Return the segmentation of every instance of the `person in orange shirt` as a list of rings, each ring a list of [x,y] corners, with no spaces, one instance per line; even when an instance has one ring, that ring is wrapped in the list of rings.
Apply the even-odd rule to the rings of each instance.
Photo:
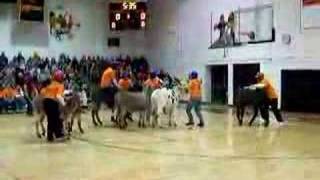
[[[198,126],[200,127],[204,127],[204,123],[203,118],[201,111],[201,102],[202,94],[201,96],[202,87],[201,89],[202,84],[201,80],[198,79],[198,74],[196,71],[192,71],[189,78],[190,78],[188,86],[189,98],[189,99],[186,110],[187,116],[188,114],[189,122],[185,125],[189,126],[193,126],[194,124],[193,116],[191,112],[191,111],[194,107],[197,117],[199,118],[199,122]]]
[[[5,99],[4,100],[5,95],[4,92],[4,88],[2,84],[0,84],[0,114],[4,113],[3,112],[3,110],[6,106]]]
[[[101,79],[100,84],[100,86],[102,89],[106,89],[110,87],[115,86],[117,85],[116,80],[116,71],[110,66],[108,66],[103,73]]]
[[[157,77],[157,73],[154,71],[150,73],[150,77],[144,82],[144,84],[146,87],[152,89],[150,90],[154,90],[160,88],[162,84],[161,80]]]
[[[128,91],[132,86],[132,82],[130,78],[129,79],[129,74],[125,72],[126,73],[123,73],[122,77],[119,81],[119,83],[118,81],[119,87],[120,89]]]
[[[124,72],[121,79],[120,78],[118,85],[119,83],[119,87],[120,89],[125,91],[129,91],[133,86],[131,79],[129,78],[129,74],[126,72]],[[131,121],[133,121],[133,120],[132,116],[130,112],[127,112],[127,115],[126,113],[125,118],[127,118]]]
[[[17,105],[15,99],[17,92],[14,86],[15,85],[10,85],[12,86],[9,86],[5,88],[4,88],[3,92],[5,101],[5,108],[7,113],[9,110],[10,109],[14,111],[18,110],[17,109]]]
[[[115,95],[118,89],[118,85],[116,79],[116,72],[112,66],[110,65],[108,65],[104,72],[103,72],[100,83],[100,90],[97,97],[96,102],[99,104],[101,104],[101,102],[105,102],[112,111],[111,121],[115,122],[114,111],[115,113],[114,105],[115,107]]]
[[[60,117],[60,105],[64,106],[65,104],[63,97],[64,89],[63,81],[64,79],[64,75],[62,71],[58,70],[56,70],[53,75],[52,80],[47,86],[42,89],[41,90],[41,94],[44,98],[43,102],[44,110],[46,114],[48,122],[47,129],[47,139],[50,143],[55,138],[59,140],[65,140],[64,137],[65,137],[63,131],[63,121]]]
[[[264,73],[260,72],[255,76],[257,80],[257,84],[253,85],[253,87],[258,88],[263,88],[265,92],[267,97],[265,106],[263,111],[264,115],[263,117],[266,117],[266,122],[265,126],[268,126],[269,124],[269,112],[268,110],[270,105],[272,110],[278,122],[282,125],[284,121],[278,108],[278,96],[275,89],[270,82],[270,81],[265,78]]]

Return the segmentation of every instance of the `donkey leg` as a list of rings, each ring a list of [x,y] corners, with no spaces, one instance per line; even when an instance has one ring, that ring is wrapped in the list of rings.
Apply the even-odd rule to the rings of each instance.
[[[73,114],[72,112],[71,118],[69,123],[68,121],[68,132],[70,135],[73,129],[74,120],[76,115],[76,112],[74,112]]]
[[[249,126],[253,126],[252,125],[258,114],[258,108],[256,105],[254,108],[254,113],[249,123]]]
[[[239,124],[239,126],[242,126],[243,122],[243,116],[242,113],[243,115],[242,111],[244,112],[244,110],[242,110],[244,107],[241,107],[239,104],[236,108],[236,116],[238,120]]]
[[[100,109],[97,109],[97,111],[95,111],[96,120],[97,120],[100,126],[104,125],[103,124],[103,122],[102,122],[100,117],[99,114]]]
[[[42,136],[45,136],[46,135],[46,131],[45,127],[43,123],[46,117],[45,115],[41,115],[40,122],[40,124],[42,132]]]
[[[140,116],[139,115],[138,122],[138,127],[141,128],[142,124]]]
[[[36,122],[35,127],[36,130],[36,134],[38,138],[41,138],[42,136],[40,132],[39,127],[42,122],[40,122],[44,120],[41,120],[45,118],[42,117],[42,114]]]
[[[172,119],[174,127],[177,127],[177,120],[175,118],[175,114],[176,110],[174,107],[174,110],[173,108],[170,116],[172,116],[170,118]]]
[[[96,112],[95,111],[97,110],[91,110],[91,113],[92,121],[95,127],[99,125],[97,123],[96,120]]]
[[[156,111],[154,111],[153,113],[152,111],[152,116],[150,124],[151,124],[152,128],[155,128],[157,124],[158,119],[158,115]]]
[[[84,131],[82,127],[82,123],[81,112],[78,112],[77,115],[77,120],[78,128],[81,134],[82,133],[83,135]]]
[[[174,118],[174,110],[172,109],[170,110],[169,111],[169,115],[168,113],[169,119],[169,127],[173,126],[172,125],[172,123],[174,127],[177,127],[177,124],[175,119]]]
[[[111,114],[112,112],[111,117],[111,122],[112,122],[116,123],[115,114],[115,109],[113,106],[111,109]],[[124,116],[124,118],[125,118],[125,117]]]
[[[143,112],[141,112],[140,115],[140,119],[142,120],[143,124],[143,128],[146,128],[147,127],[146,122],[146,114]]]

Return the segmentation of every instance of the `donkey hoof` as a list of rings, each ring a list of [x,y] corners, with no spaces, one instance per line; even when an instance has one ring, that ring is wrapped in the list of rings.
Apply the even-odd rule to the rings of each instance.
[[[41,134],[38,134],[37,132],[37,137],[41,139],[42,138]]]

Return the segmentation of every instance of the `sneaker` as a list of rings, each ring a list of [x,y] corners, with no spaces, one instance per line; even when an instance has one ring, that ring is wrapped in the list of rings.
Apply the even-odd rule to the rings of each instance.
[[[203,128],[204,126],[204,124],[203,123],[199,123],[198,126],[198,127]]]
[[[193,122],[190,122],[186,123],[186,126],[193,126],[195,124]]]
[[[285,121],[283,122],[279,122],[279,126],[282,127],[283,126],[287,126],[289,124]]]

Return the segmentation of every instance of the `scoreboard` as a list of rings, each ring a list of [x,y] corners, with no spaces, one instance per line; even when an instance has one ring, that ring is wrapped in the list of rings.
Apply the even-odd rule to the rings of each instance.
[[[143,30],[146,28],[147,20],[147,6],[146,2],[126,1],[125,1],[121,3],[110,3],[109,6],[109,26],[111,31],[132,30]]]

